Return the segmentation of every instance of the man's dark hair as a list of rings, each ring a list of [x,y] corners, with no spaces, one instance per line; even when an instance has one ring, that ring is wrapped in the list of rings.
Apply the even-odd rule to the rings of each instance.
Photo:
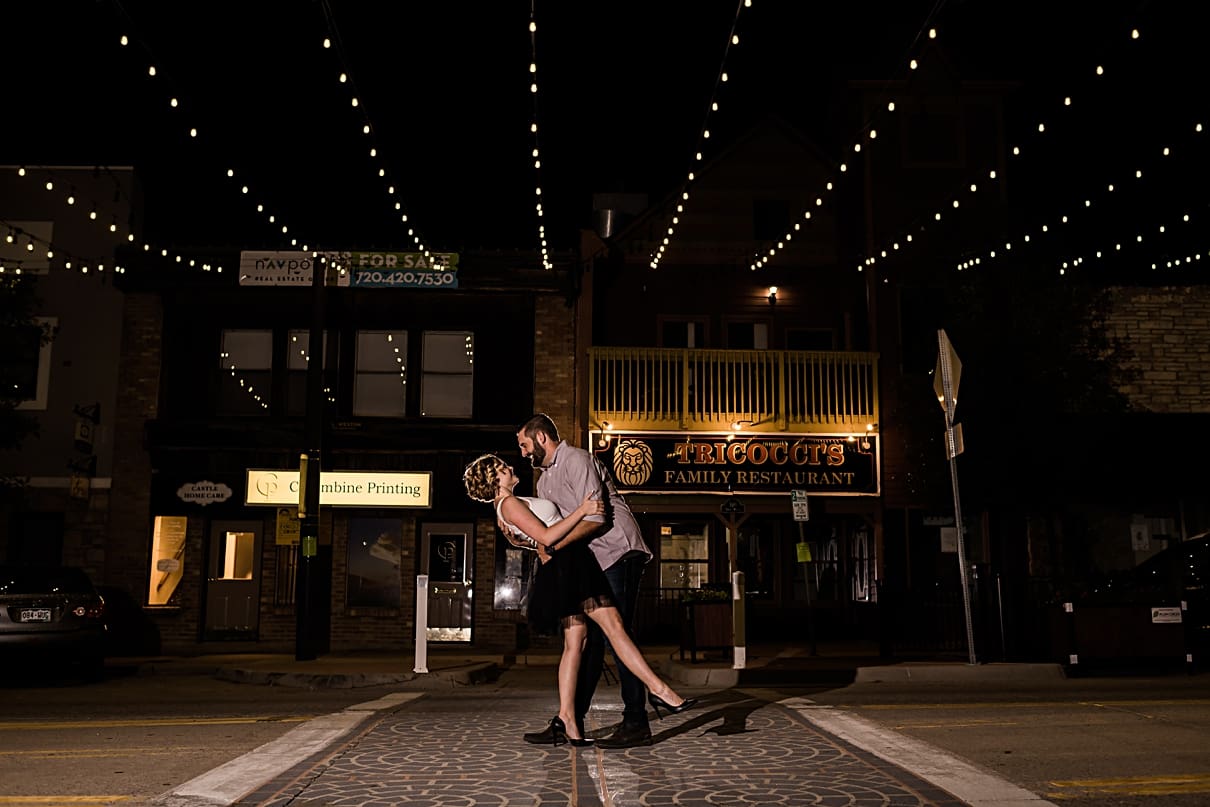
[[[532,439],[539,433],[544,433],[552,442],[559,443],[558,429],[553,422],[546,414],[536,414],[523,424],[518,431],[524,433],[528,438]]]

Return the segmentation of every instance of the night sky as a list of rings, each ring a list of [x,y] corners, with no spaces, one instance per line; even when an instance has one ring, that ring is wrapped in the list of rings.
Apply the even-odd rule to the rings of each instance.
[[[141,172],[147,201],[146,240],[179,248],[288,248],[277,227],[251,209],[258,200],[310,246],[346,249],[409,249],[406,227],[414,226],[430,249],[455,251],[483,247],[532,249],[537,243],[530,78],[530,3],[519,0],[407,2],[384,0],[256,0],[201,2],[59,0],[10,4],[5,10],[5,119],[0,130],[0,164],[134,164]],[[591,224],[593,192],[638,192],[658,200],[677,189],[690,166],[712,96],[721,108],[711,115],[706,158],[765,114],[775,114],[801,129],[827,157],[842,159],[862,124],[845,111],[845,81],[907,80],[909,59],[942,59],[965,80],[1017,81],[1006,114],[1009,143],[1029,143],[1031,157],[1014,170],[1016,215],[1025,223],[1045,217],[1147,166],[1147,180],[1130,199],[1120,192],[1096,226],[1108,234],[1143,216],[1151,226],[1184,210],[1205,219],[1205,139],[1193,137],[1207,95],[1196,14],[1187,4],[1122,2],[807,2],[803,0],[754,0],[750,8],[729,0],[544,0],[536,3],[542,195],[551,246],[572,249],[578,228]],[[394,184],[411,224],[399,224],[386,184]],[[727,84],[716,83],[732,28],[740,41],[726,52]],[[248,198],[224,175],[229,166],[254,190]],[[1176,149],[1166,161],[1158,156],[1166,143]]]

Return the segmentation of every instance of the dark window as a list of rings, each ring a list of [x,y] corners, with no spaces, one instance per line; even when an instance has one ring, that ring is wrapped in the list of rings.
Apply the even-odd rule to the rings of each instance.
[[[902,368],[904,373],[929,373],[935,368],[938,352],[938,330],[941,326],[941,295],[937,290],[924,288],[903,287],[899,294],[902,359]]]
[[[705,348],[704,334],[705,330],[703,321],[665,320],[661,324],[660,346],[668,348]]]
[[[785,200],[753,200],[753,236],[756,241],[775,241],[783,238],[789,229],[790,225],[789,203]]]
[[[267,415],[269,411],[272,373],[272,332],[268,330],[223,330],[219,362],[220,382],[220,411],[225,414],[254,415]]]
[[[817,329],[795,328],[786,330],[786,349],[800,351],[814,351],[833,350],[835,346],[833,330],[829,329]]]
[[[302,416],[306,414],[307,404],[307,379],[309,363],[310,335],[309,330],[290,330],[287,335],[287,414],[291,416]],[[328,335],[325,331],[323,335],[324,357],[324,369],[327,369],[327,357]],[[325,397],[332,397],[331,390],[325,389]]]
[[[424,331],[422,346],[422,367],[420,413],[422,417],[470,418],[472,414],[473,395],[474,335],[471,331]]]
[[[32,400],[37,397],[37,386],[39,359],[43,330],[39,325],[31,324],[15,328],[10,332],[14,342],[3,351],[0,357],[0,378],[6,390],[5,398],[18,401]]]
[[[734,350],[757,349],[765,349],[769,348],[768,335],[768,325],[763,322],[729,322],[726,327],[727,341],[726,348]]]
[[[908,163],[940,164],[953,165],[958,163],[960,158],[959,117],[953,112],[931,110],[927,108],[918,108],[909,114],[906,135],[906,159]]]

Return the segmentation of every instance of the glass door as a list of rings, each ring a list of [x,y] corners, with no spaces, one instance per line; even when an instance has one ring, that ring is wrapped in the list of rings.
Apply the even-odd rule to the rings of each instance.
[[[204,640],[256,639],[259,618],[260,558],[262,524],[258,522],[216,522],[211,525],[207,565],[204,634]]]

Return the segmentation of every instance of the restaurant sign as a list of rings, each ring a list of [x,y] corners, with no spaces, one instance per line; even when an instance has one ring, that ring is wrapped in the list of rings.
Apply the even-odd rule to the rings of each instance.
[[[694,433],[682,435],[604,432],[592,432],[590,436],[598,458],[611,470],[618,488],[624,492],[763,494],[803,490],[812,495],[879,496],[879,471],[877,435],[864,435],[853,438],[846,435],[749,435],[742,437]]]

